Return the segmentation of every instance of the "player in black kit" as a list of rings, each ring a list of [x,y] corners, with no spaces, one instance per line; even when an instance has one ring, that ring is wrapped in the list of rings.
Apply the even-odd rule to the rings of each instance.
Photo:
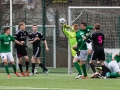
[[[26,38],[28,35],[28,33],[25,29],[25,24],[26,23],[23,22],[19,23],[19,25],[20,30],[18,30],[15,34],[15,39],[19,41],[23,44],[25,44],[23,46],[19,45],[20,44],[15,43],[15,48],[17,52],[17,56],[19,60],[19,68],[23,77],[27,76],[25,75],[29,76],[29,70],[28,72],[29,64],[29,59],[27,54],[25,42]],[[22,57],[24,57],[26,62],[25,61],[26,69],[26,75],[23,71],[22,66]]]
[[[46,47],[46,51],[49,51],[49,49],[46,41],[44,37],[41,33],[37,31],[37,25],[33,25],[32,28],[33,32],[29,34],[31,35],[29,36],[33,36],[31,37],[29,37],[29,43],[32,44],[33,44],[33,55],[31,60],[32,64],[32,73],[29,75],[34,75],[35,63],[36,60],[38,65],[39,64],[40,67],[45,71],[46,71],[46,73],[47,75],[49,71],[48,70],[41,62],[39,57],[40,57],[41,48],[40,44],[41,40],[44,41],[45,47]]]
[[[94,26],[95,30],[96,31],[92,33],[90,37],[90,39],[86,39],[86,37],[82,37],[84,38],[87,43],[88,41],[88,43],[92,41],[93,46],[93,50],[91,58],[91,60],[97,60],[98,59],[101,63],[102,68],[103,72],[102,77],[104,79],[106,79],[106,75],[105,77],[106,72],[106,68],[104,64],[105,58],[104,45],[105,39],[104,34],[99,31],[100,29],[100,24],[98,23],[97,22]],[[93,68],[95,69],[94,65]]]

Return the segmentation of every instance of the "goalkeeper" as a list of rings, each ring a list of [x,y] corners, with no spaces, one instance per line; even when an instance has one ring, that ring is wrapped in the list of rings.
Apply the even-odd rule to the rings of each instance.
[[[74,30],[74,29],[69,26],[65,24],[63,26],[62,32],[63,30],[63,33],[68,37],[69,45],[70,43],[71,53],[74,58],[76,54],[76,52],[72,47],[77,43],[76,38],[76,34]],[[71,31],[66,30],[69,29]]]

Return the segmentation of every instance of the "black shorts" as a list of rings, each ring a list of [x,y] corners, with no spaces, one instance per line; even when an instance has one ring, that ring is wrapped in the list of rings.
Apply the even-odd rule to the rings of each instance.
[[[33,48],[33,55],[35,58],[39,58],[40,56],[41,51],[41,47],[37,47]]]
[[[105,54],[104,50],[95,50],[92,52],[91,59],[92,60],[98,60],[96,59],[100,60],[105,61]]]
[[[26,48],[16,48],[17,56],[19,58],[25,56],[27,56],[27,53]]]

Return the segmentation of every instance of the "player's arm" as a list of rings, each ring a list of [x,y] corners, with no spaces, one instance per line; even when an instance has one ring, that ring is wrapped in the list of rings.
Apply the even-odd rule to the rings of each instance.
[[[20,41],[16,40],[12,35],[11,37],[11,41],[16,41],[14,42],[20,45],[23,45]]]
[[[89,39],[88,40],[85,36],[81,37],[83,38],[85,42],[89,43],[92,42],[93,38],[93,36],[95,35],[91,34]]]
[[[69,37],[70,32],[67,30],[66,25],[65,27],[64,25],[62,30],[64,34],[68,37]]]

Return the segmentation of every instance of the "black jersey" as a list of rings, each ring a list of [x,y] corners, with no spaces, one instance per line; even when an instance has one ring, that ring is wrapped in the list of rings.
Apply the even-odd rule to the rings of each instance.
[[[25,41],[27,36],[28,36],[28,32],[24,30],[18,30],[15,34],[15,36],[14,36],[16,40],[21,41]],[[23,46],[16,43],[15,44],[15,48],[22,48]]]
[[[41,39],[39,40],[38,40],[34,42],[33,42],[33,46],[34,48],[39,47],[40,47],[40,41],[43,40],[44,42],[45,39],[43,35],[39,32],[33,33],[35,32],[28,34],[32,37],[29,37],[29,41],[32,41],[37,37]]]
[[[95,31],[97,32],[92,33],[90,37],[91,38],[87,40],[88,43],[92,41],[93,46],[93,50],[95,50],[104,49],[104,45],[105,39],[104,34],[99,31]]]

